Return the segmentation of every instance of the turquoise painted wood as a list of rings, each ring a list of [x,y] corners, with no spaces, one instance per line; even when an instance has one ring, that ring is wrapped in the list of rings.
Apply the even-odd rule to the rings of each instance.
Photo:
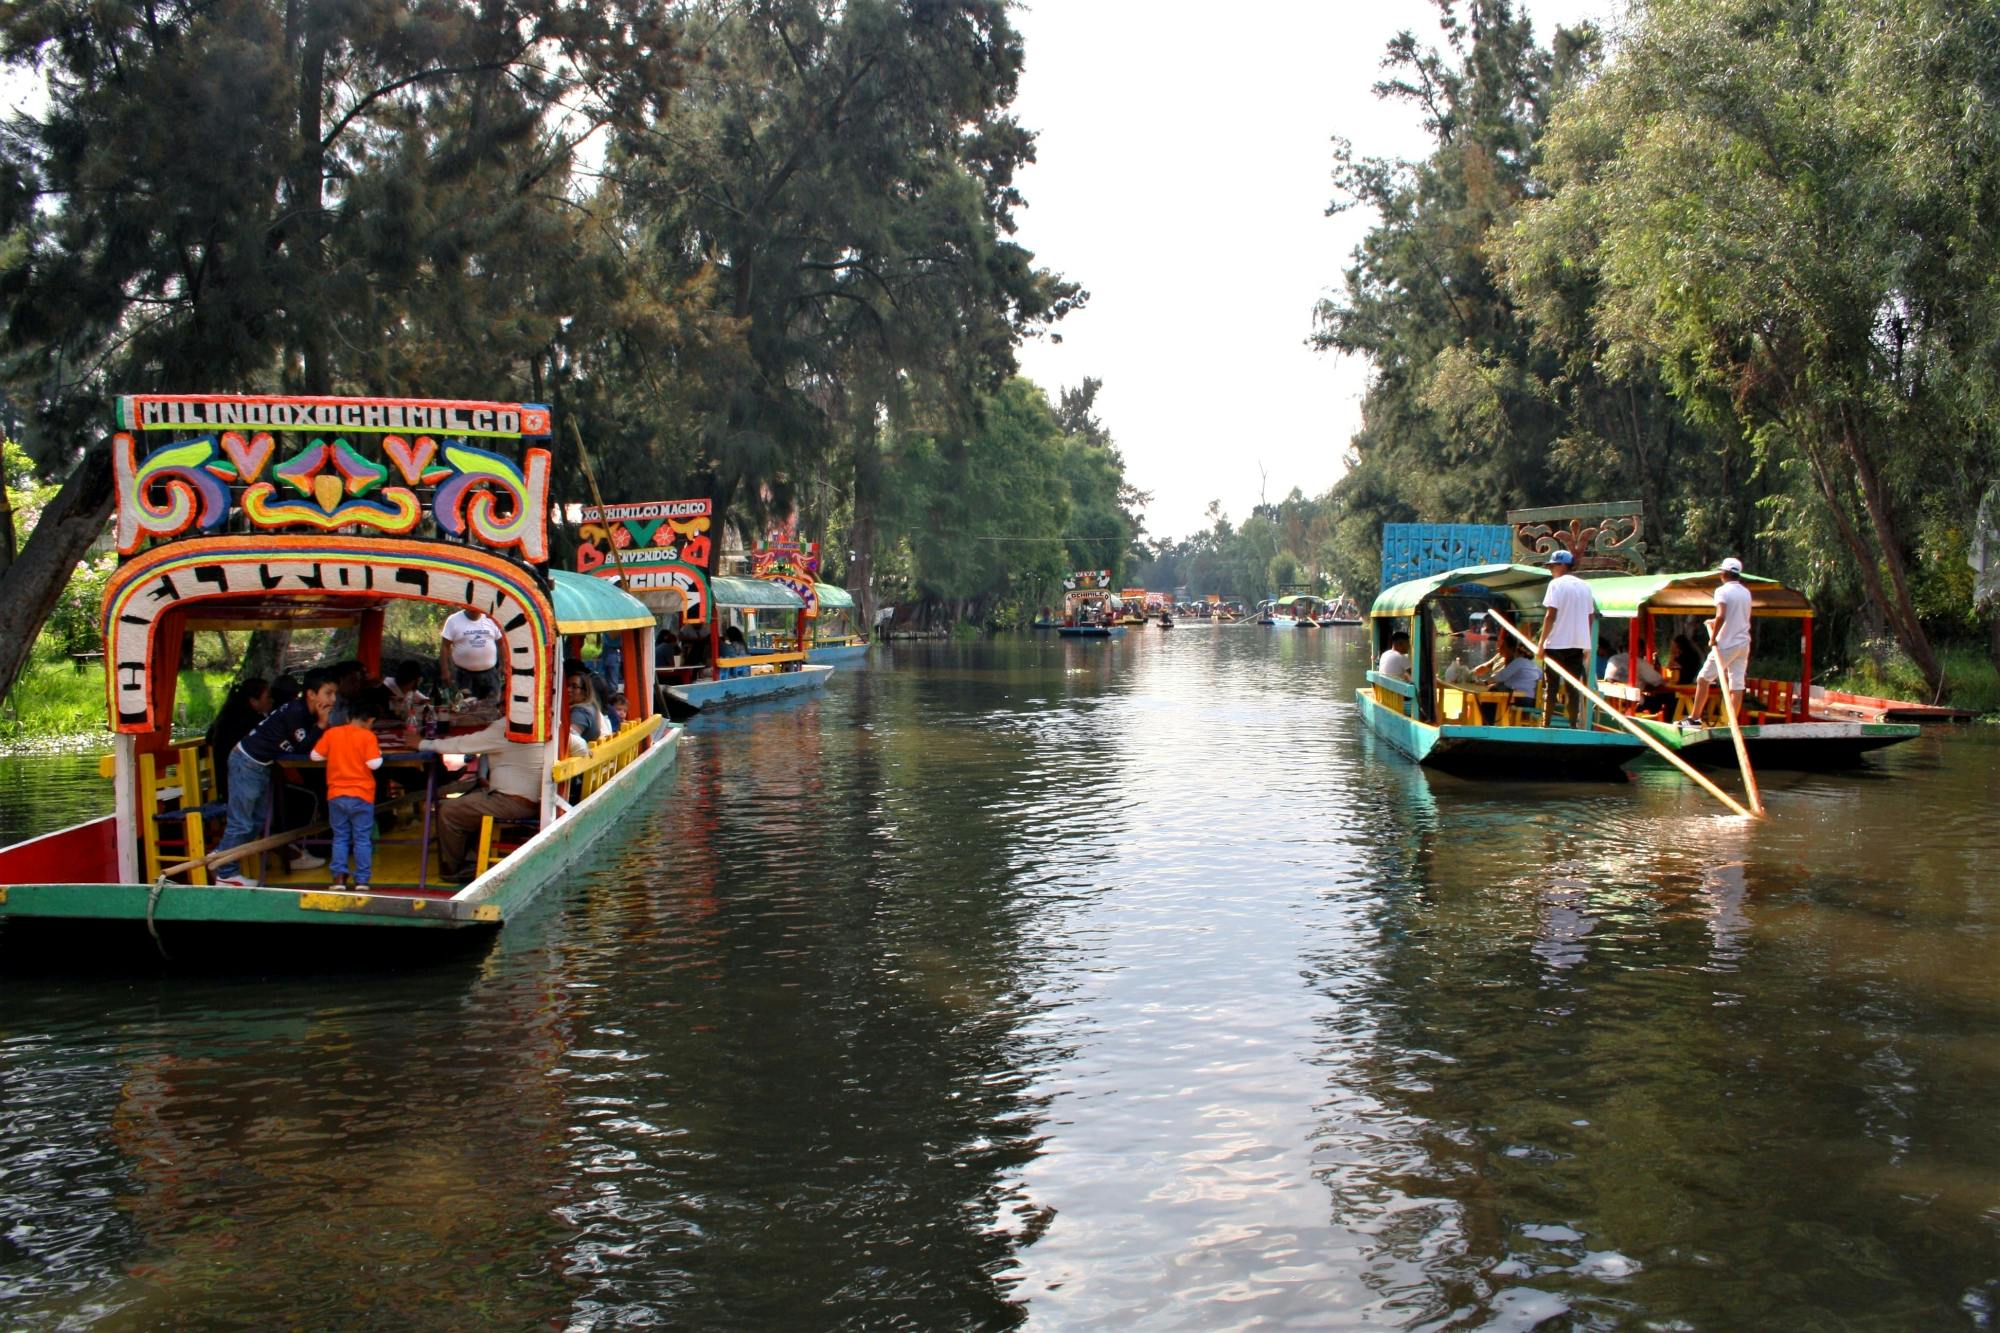
[[[866,643],[846,645],[818,645],[808,650],[807,663],[824,665],[839,664],[848,664],[851,669],[854,664],[865,663],[872,645]]]
[[[206,923],[220,925],[392,926],[423,929],[498,928],[616,825],[661,774],[674,767],[682,730],[669,727],[652,748],[587,799],[450,899],[391,892],[361,894],[339,890],[276,886],[255,887],[166,885],[150,907],[156,923]],[[152,887],[144,884],[38,884],[0,885],[0,917],[143,922],[148,918]]]
[[[691,709],[698,711],[823,689],[835,668],[830,665],[809,663],[798,671],[736,677],[668,687],[667,693]]]
[[[1085,638],[1114,638],[1123,637],[1125,630],[1125,626],[1080,626],[1060,625],[1057,630],[1058,634],[1064,637]]]
[[[1469,777],[1533,780],[1618,778],[1623,765],[1644,752],[1644,744],[1623,731],[1571,730],[1565,727],[1436,725],[1410,718],[1378,703],[1368,687],[1356,690],[1357,706],[1369,728],[1396,750],[1423,765]]]

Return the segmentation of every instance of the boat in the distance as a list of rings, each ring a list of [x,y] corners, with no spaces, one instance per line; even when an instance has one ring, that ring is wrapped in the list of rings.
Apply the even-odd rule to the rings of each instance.
[[[586,507],[577,557],[579,568],[598,577],[619,581],[655,613],[664,644],[654,668],[665,708],[682,717],[708,709],[823,689],[835,667],[810,661],[798,644],[808,642],[808,596],[817,598],[816,564],[781,552],[765,560],[759,577],[710,575],[715,546],[709,529],[714,509],[707,497]]]
[[[851,670],[865,663],[871,649],[871,641],[854,623],[856,605],[852,596],[845,588],[819,582],[817,586],[819,614],[814,623],[812,643],[807,655],[808,662],[814,664],[843,665]]]
[[[1120,638],[1124,633],[1120,600],[1110,589],[1111,572],[1107,570],[1080,570],[1064,578],[1064,615],[1056,630],[1060,636],[1076,638]]]
[[[0,911],[9,935],[53,924],[105,933],[149,931],[164,945],[242,928],[387,925],[428,931],[500,927],[600,837],[615,834],[650,782],[673,765],[680,732],[651,708],[652,613],[611,584],[548,569],[551,410],[532,403],[191,394],[121,397],[113,443],[117,564],[102,601],[113,814],[0,850]],[[180,664],[193,635],[249,628],[349,631],[365,673],[381,675],[385,623],[390,607],[415,602],[442,612],[472,607],[500,624],[501,697],[459,729],[500,728],[504,745],[523,747],[539,770],[539,804],[527,820],[481,822],[475,876],[466,884],[443,882],[432,837],[453,794],[439,759],[385,734],[383,770],[408,794],[394,799],[402,824],[379,834],[369,890],[341,887],[326,869],[287,869],[281,850],[323,844],[324,822],[266,829],[233,856],[214,850],[224,827],[215,773],[228,759],[172,732]],[[615,735],[570,754],[563,718],[565,638],[608,634],[621,649],[630,715]],[[215,869],[232,861],[254,882],[215,884]],[[280,759],[274,775],[278,789],[311,763]],[[320,936],[354,947],[352,930]]]
[[[1741,730],[1752,766],[1808,770],[1853,766],[1865,754],[1907,741],[1921,733],[1917,724],[1832,712],[1812,683],[1814,618],[1809,600],[1799,591],[1768,579],[1745,575],[1741,581],[1750,592],[1752,627],[1757,651],[1783,650],[1791,645],[1772,641],[1797,635],[1799,675],[1785,678],[1747,677]],[[1600,577],[1589,580],[1605,633],[1634,661],[1670,657],[1675,634],[1685,634],[1690,644],[1707,645],[1703,622],[1714,615],[1714,592],[1722,578],[1714,571]],[[1737,764],[1733,741],[1723,716],[1719,687],[1710,689],[1705,718],[1689,718],[1695,689],[1692,680],[1671,680],[1649,689],[1627,682],[1599,682],[1600,692],[1685,760],[1705,766],[1726,767]]]
[[[1372,654],[1377,660],[1398,630],[1410,634],[1411,677],[1407,680],[1368,671],[1368,684],[1356,690],[1357,705],[1368,728],[1396,750],[1423,765],[1463,776],[1525,780],[1620,779],[1622,766],[1645,750],[1643,743],[1619,727],[1602,724],[1586,706],[1574,730],[1560,714],[1546,719],[1536,700],[1445,681],[1434,650],[1475,610],[1504,611],[1518,621],[1539,619],[1548,570],[1532,566],[1504,564],[1462,568],[1392,586],[1380,594],[1370,610]]]

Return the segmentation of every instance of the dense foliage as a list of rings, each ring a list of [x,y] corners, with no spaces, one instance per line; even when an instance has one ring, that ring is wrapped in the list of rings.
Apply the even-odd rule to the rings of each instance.
[[[1039,443],[1058,409],[1012,379],[1015,346],[1085,299],[1014,241],[1015,171],[1032,158],[1034,137],[1009,115],[1023,56],[1002,0],[505,0],[472,7],[432,0],[51,0],[0,16],[0,61],[46,76],[47,102],[0,132],[0,375],[43,476],[69,479],[4,580],[6,613],[39,625],[109,509],[104,414],[114,393],[188,388],[503,397],[548,402],[588,440],[609,499],[711,494],[725,522],[747,532],[796,507],[865,590],[877,549],[931,548],[950,515],[905,493],[913,484],[975,513],[982,499],[1018,501],[1011,536],[1063,540],[1072,516],[1122,551],[1131,534],[1116,450],[1076,453],[1058,426],[1051,490],[1040,508],[996,479],[1034,399]],[[936,550],[917,566],[917,589],[964,601],[1000,591]],[[585,498],[574,450],[559,450],[559,497]]]
[[[1379,94],[1420,112],[1435,148],[1422,162],[1384,162],[1338,153],[1336,206],[1369,205],[1380,219],[1356,254],[1342,294],[1320,309],[1321,344],[1368,358],[1374,371],[1346,475],[1329,497],[1335,577],[1354,591],[1374,587],[1382,521],[1500,521],[1507,508],[1590,500],[1643,500],[1656,566],[1685,567],[1739,552],[1754,569],[1802,585],[1859,638],[1885,629],[1935,690],[1942,672],[1931,640],[1974,632],[1965,534],[2000,465],[1993,426],[2000,292],[1991,282],[2000,231],[2000,20],[1989,8],[1931,0],[1661,0],[1640,6],[1609,61],[1593,33],[1560,31],[1544,50],[1509,0],[1436,0],[1444,42],[1429,50],[1408,34],[1392,44]]]

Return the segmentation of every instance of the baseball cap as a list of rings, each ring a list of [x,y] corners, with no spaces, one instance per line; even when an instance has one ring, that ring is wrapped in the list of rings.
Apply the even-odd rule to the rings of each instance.
[[[1719,568],[1723,571],[1735,573],[1742,573],[1743,565],[1740,559],[1732,556],[1724,558],[1721,562]]]
[[[1574,561],[1574,556],[1572,552],[1566,549],[1559,549],[1550,556],[1550,564],[1571,565]]]

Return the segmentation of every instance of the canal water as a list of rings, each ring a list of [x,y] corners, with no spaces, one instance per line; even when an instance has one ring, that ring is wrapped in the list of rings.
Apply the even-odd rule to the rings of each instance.
[[[1361,733],[1351,694],[1366,665],[1356,633],[1189,627],[1108,641],[903,646],[814,702],[701,719],[655,803],[488,948],[412,970],[283,969],[266,956],[202,975],[8,966],[0,987],[0,1326],[92,1325],[995,1328],[1984,1328],[2000,1322],[2000,738],[1988,727],[1932,732],[1856,774],[1765,777],[1770,819],[1749,827],[1665,772],[1617,786],[1483,786],[1422,774]],[[0,833],[10,839],[103,807],[92,762],[36,759],[0,763]]]

